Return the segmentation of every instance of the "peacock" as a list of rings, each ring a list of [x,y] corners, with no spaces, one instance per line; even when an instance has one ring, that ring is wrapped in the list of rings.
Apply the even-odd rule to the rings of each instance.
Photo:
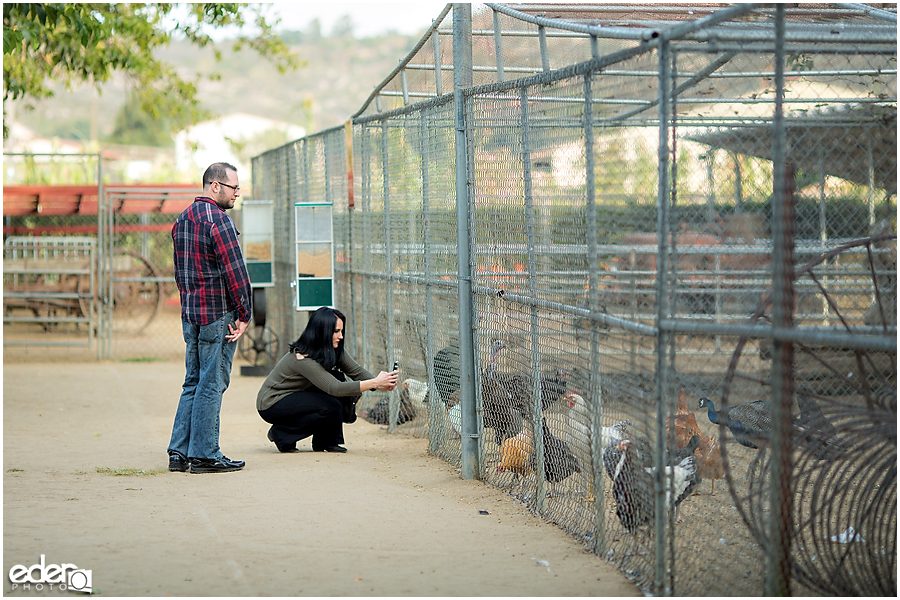
[[[706,408],[708,417],[711,422],[718,425],[726,425],[739,443],[748,448],[757,449],[769,441],[772,430],[772,419],[770,402],[764,401],[756,401],[738,405],[717,411],[712,401],[704,397],[699,400],[698,408]]]

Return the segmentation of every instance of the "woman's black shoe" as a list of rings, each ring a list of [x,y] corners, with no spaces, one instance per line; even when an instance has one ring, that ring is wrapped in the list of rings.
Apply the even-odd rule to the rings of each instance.
[[[346,453],[347,451],[346,447],[336,446],[338,445],[318,449],[314,448],[314,451],[319,452]]]
[[[295,453],[300,452],[295,443],[293,444],[285,445],[275,442],[272,432],[272,428],[270,428],[267,434],[268,440],[274,443],[279,452],[284,453]]]

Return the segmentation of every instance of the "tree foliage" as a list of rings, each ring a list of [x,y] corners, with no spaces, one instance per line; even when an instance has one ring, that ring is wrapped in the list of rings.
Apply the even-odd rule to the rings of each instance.
[[[201,49],[211,43],[210,30],[225,28],[235,32],[234,46],[235,52],[249,47],[271,62],[283,73],[301,64],[272,29],[278,22],[269,23],[265,15],[267,4],[203,3],[181,5],[164,3],[122,3],[110,4],[88,3],[4,3],[3,63],[4,77],[4,100],[35,100],[51,96],[50,81],[60,82],[70,89],[74,84],[85,82],[103,83],[116,72],[122,72],[132,79],[132,86],[144,110],[155,118],[170,118],[174,126],[185,126],[206,116],[197,92],[197,80],[188,80],[179,75],[172,65],[156,58],[154,51],[166,45],[176,36],[182,36]],[[214,49],[217,61],[221,59],[220,51]],[[4,124],[4,139],[8,133]]]

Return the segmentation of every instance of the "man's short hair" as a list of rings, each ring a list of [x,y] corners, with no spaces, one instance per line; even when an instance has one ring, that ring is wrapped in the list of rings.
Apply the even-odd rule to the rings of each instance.
[[[202,182],[203,189],[205,189],[214,181],[220,181],[227,179],[227,171],[229,170],[237,172],[237,168],[228,163],[220,162],[218,163],[214,163],[207,168],[203,175]]]

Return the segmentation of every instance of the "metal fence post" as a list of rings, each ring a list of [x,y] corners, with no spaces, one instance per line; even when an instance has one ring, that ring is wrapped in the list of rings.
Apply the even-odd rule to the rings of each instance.
[[[793,343],[779,338],[777,333],[773,339],[772,381],[772,411],[773,429],[772,438],[770,512],[767,555],[766,594],[783,596],[790,594],[791,564],[791,541],[793,526],[793,494],[791,488],[792,464],[791,406],[793,394]],[[773,121],[773,280],[773,326],[784,331],[793,327],[793,216],[792,187],[787,180],[793,176],[786,163],[786,136],[783,109],[784,92],[785,30],[785,6],[778,3],[775,15],[775,109]]]
[[[661,36],[659,46],[659,71],[658,75],[659,95],[659,118],[657,232],[658,236],[656,287],[657,313],[656,324],[659,331],[656,348],[656,445],[654,455],[654,464],[657,468],[654,480],[655,504],[654,522],[655,560],[654,594],[660,596],[665,594],[666,556],[666,529],[665,470],[661,468],[665,461],[665,402],[667,387],[667,361],[668,333],[659,328],[660,323],[668,316],[667,278],[668,268],[668,219],[669,151],[668,136],[669,116],[670,50],[668,41]]]
[[[598,232],[594,164],[594,152],[592,72],[587,72],[584,78],[584,113],[586,204],[586,212],[588,247],[588,255],[589,309],[592,317],[590,323],[590,362],[589,401],[592,408],[590,419],[591,429],[591,449],[594,496],[595,524],[595,534],[592,540],[594,553],[605,554],[607,545],[606,534],[604,479],[603,473],[601,432],[603,409],[600,370],[600,323],[594,318],[600,311],[600,294],[598,276]]]
[[[544,448],[540,374],[540,361],[537,307],[531,302],[530,307],[531,346],[532,413],[535,417],[532,425],[534,431],[533,435],[535,462],[536,486],[536,508],[539,514],[543,514],[546,508]],[[528,88],[522,86],[520,93],[522,144],[522,156],[527,244],[527,269],[528,293],[531,298],[537,298],[535,277],[536,271],[534,205],[532,181],[530,131],[528,108]]]
[[[390,183],[390,160],[388,132],[388,120],[384,119],[381,123],[381,145],[383,198],[384,238],[385,266],[385,272],[390,276],[393,272],[391,241]],[[394,345],[393,282],[389,277],[385,280],[386,290],[386,318],[387,322],[386,343],[386,357],[390,363],[395,351]],[[398,391],[390,392],[389,403],[389,418],[388,429],[389,433],[394,433],[399,415],[399,402]],[[391,368],[385,365],[384,369]]]
[[[422,225],[424,264],[426,327],[426,337],[425,360],[429,398],[437,399],[439,397],[434,378],[434,331],[431,325],[434,321],[433,302],[433,289],[431,283],[432,273],[429,216],[429,199],[431,192],[430,170],[429,166],[430,156],[428,141],[428,121],[425,110],[420,113],[420,143],[422,186]],[[444,421],[440,419],[439,412],[440,403],[436,401],[430,401],[428,406],[429,420],[429,450],[430,454],[436,454],[440,446],[441,439],[446,435]],[[438,33],[433,33],[436,38]],[[441,422],[441,426],[436,425]]]
[[[472,85],[472,29],[471,4],[457,2],[453,7],[454,102],[455,112],[456,202],[458,258],[458,285],[460,352],[460,396],[462,429],[461,444],[461,471],[464,479],[480,478],[479,434],[476,405],[473,316],[474,312],[472,290],[469,208],[470,199],[469,142],[471,125],[466,118],[466,99],[462,90]]]
[[[368,125],[362,125],[360,150],[361,172],[361,196],[360,200],[362,213],[362,268],[364,273],[363,278],[370,280],[362,285],[361,316],[362,339],[368,340],[372,339],[370,320],[370,308],[371,286],[372,280],[369,274],[372,270],[371,245],[371,223],[372,219],[371,210],[371,162],[370,133]],[[362,364],[371,365],[372,343],[364,343],[362,349]]]

